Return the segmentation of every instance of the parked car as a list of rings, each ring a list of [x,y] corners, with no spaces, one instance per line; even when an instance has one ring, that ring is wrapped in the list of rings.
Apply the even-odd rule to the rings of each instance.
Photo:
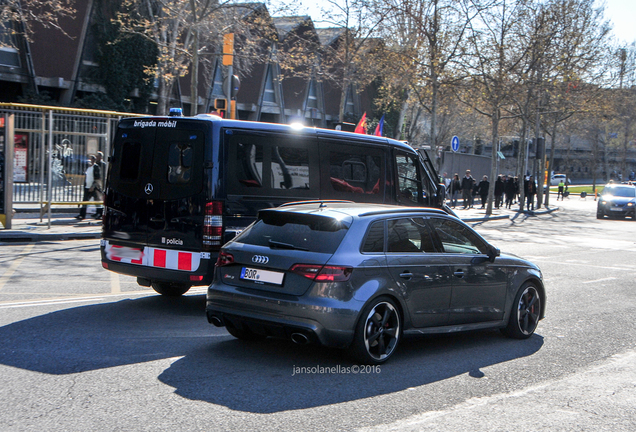
[[[629,184],[616,184],[610,183],[605,186],[598,200],[597,209],[597,219],[603,219],[606,215],[610,218],[624,218],[628,216],[632,218],[632,220],[636,220],[636,186]]]
[[[564,174],[555,174],[551,176],[550,185],[553,186],[557,186],[560,182],[562,179],[566,185],[570,185],[571,184],[571,180]]]
[[[435,209],[333,201],[291,203],[260,211],[257,220],[221,249],[213,281],[207,292],[206,314],[209,322],[217,326],[225,326],[230,334],[240,339],[253,340],[269,336],[290,339],[297,344],[314,343],[348,349],[355,359],[366,364],[378,364],[387,360],[395,351],[403,335],[499,328],[507,336],[521,339],[531,337],[545,313],[546,294],[540,269],[530,262],[511,255],[503,255],[466,224],[441,210]]]

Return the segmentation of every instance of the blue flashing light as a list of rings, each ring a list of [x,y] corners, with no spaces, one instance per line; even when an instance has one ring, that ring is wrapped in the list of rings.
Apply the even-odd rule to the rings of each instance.
[[[179,117],[183,116],[183,113],[181,108],[170,108],[169,112],[169,116],[179,116]]]

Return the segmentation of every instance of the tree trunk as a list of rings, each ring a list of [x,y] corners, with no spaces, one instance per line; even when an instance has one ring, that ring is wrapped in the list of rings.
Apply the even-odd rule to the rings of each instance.
[[[493,112],[491,117],[492,127],[492,144],[491,159],[490,184],[487,201],[486,214],[488,216],[492,214],[493,205],[494,189],[494,179],[496,179],[497,171],[496,173],[497,163],[497,144],[499,139],[498,132],[498,126],[500,118],[500,111],[497,107]]]

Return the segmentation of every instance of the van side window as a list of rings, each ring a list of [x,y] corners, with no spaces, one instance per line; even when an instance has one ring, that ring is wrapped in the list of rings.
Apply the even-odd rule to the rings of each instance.
[[[192,167],[193,151],[191,143],[173,143],[169,146],[168,161],[168,182],[171,184],[181,184],[188,183],[191,179],[192,175],[191,171]]]
[[[357,154],[353,154],[348,152],[329,151],[330,181],[332,187],[334,191],[358,194],[380,194],[380,174],[381,158],[377,156]]]
[[[401,154],[396,155],[396,161],[398,180],[398,186],[399,200],[403,203],[407,204],[418,203],[422,201],[422,186],[420,174],[418,168],[419,164],[417,159],[409,155]]]
[[[240,183],[248,187],[262,187],[263,167],[263,146],[258,144],[238,143],[235,164],[237,170],[236,174]]]
[[[141,144],[138,142],[130,142],[123,142],[122,148],[120,168],[120,178],[124,181],[130,181],[137,180],[139,176],[139,168],[141,156]]]
[[[295,148],[290,148],[278,146],[272,146],[271,153],[272,189],[309,189],[309,155],[307,149]]]

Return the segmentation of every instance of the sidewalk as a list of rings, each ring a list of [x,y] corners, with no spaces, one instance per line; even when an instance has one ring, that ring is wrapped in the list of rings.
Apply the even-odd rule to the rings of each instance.
[[[50,227],[47,213],[43,214],[41,219],[38,209],[31,206],[18,204],[14,206],[17,212],[13,216],[11,223],[11,229],[5,229],[0,224],[0,242],[31,242],[88,239],[99,239],[101,235],[102,222],[94,219],[89,214],[82,222],[74,218],[78,214],[78,210],[70,208],[64,209],[56,209],[51,215]],[[459,206],[453,210],[459,218],[466,222],[474,222],[514,218],[517,213],[518,205],[513,205],[513,209],[493,209],[492,215],[486,217],[486,210],[479,207],[468,209],[463,209]],[[558,207],[551,205],[548,209],[544,208],[527,214],[539,215],[549,213],[558,209]]]
[[[80,221],[74,218],[80,210],[71,208],[59,209],[51,213],[50,227],[49,224],[48,213],[43,214],[41,219],[38,207],[28,206],[18,204],[14,206],[15,212],[11,221],[11,229],[6,229],[0,224],[0,242],[31,242],[86,239],[99,239],[101,235],[101,221],[93,219],[90,214],[84,220]]]

